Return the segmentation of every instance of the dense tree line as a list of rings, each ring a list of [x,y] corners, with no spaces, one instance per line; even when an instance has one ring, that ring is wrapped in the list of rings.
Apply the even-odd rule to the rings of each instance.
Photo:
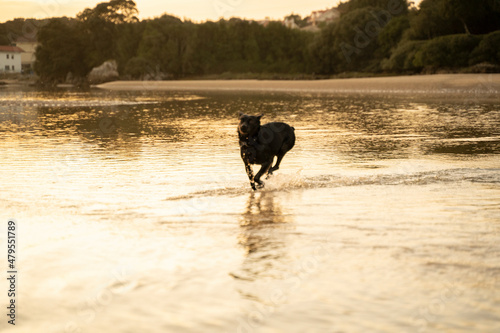
[[[69,72],[74,77],[83,77],[93,68],[112,58],[117,61],[119,73],[124,77],[136,79],[151,79],[180,78],[218,74],[227,72],[236,73],[285,73],[296,74],[309,72],[312,61],[307,47],[311,42],[313,34],[286,28],[279,22],[270,22],[267,26],[239,19],[224,20],[196,24],[166,15],[154,19],[139,21],[136,17],[137,11],[134,2],[129,0],[114,0],[97,5],[94,9],[87,9],[78,15],[75,19],[59,18],[52,19],[40,29],[38,35],[39,47],[36,54],[35,70],[42,80],[48,82],[64,82]]]
[[[0,24],[0,45],[10,45],[14,43],[18,38],[22,37],[30,39],[36,38],[37,33],[40,28],[47,23],[48,23],[49,19],[30,19],[16,18],[16,19],[9,21]]]
[[[92,68],[110,59],[116,59],[121,77],[137,79],[157,79],[197,77],[227,73],[269,73],[296,76],[305,74],[329,76],[346,72],[377,73],[418,73],[423,71],[452,70],[479,67],[498,72],[500,64],[500,3],[495,0],[423,0],[417,10],[406,0],[350,0],[339,5],[340,18],[315,33],[297,29],[289,29],[279,22],[270,22],[265,25],[236,18],[214,22],[195,23],[167,15],[140,21],[135,3],[130,0],[112,0],[82,11],[76,18],[58,18],[30,23],[37,26],[39,46],[36,53],[35,69],[43,82],[64,82],[69,72],[74,77],[85,77]],[[25,33],[27,20],[14,20],[0,26],[0,44],[8,44],[9,36]],[[307,22],[298,15],[292,15],[298,25],[303,27]]]
[[[410,6],[407,0],[352,0],[339,6],[343,13],[340,20],[324,28],[315,42],[313,50],[318,67],[318,73],[333,74],[348,71],[376,73],[387,72],[396,74],[407,73],[434,72],[440,70],[485,70],[500,71],[500,3],[495,0],[423,0],[418,10]]]

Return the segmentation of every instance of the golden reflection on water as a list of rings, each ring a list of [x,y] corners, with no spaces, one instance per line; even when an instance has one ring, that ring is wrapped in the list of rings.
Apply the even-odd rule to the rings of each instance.
[[[23,93],[0,93],[0,211],[19,220],[22,263],[22,319],[24,331],[68,332],[68,327],[90,332],[126,331],[171,332],[270,331],[282,332],[325,331],[364,332],[374,330],[393,332],[425,330],[490,331],[499,325],[499,189],[500,118],[498,103],[421,101],[398,98],[349,95],[286,94],[182,93],[27,92]],[[297,144],[285,158],[278,173],[266,181],[264,191],[251,192],[240,158],[236,134],[238,111],[253,114],[265,113],[265,121],[287,121],[296,128]],[[118,281],[112,274],[131,267]],[[444,289],[451,296],[439,304]],[[97,301],[105,293],[112,296],[108,301]],[[78,315],[81,308],[93,318]],[[42,308],[41,303],[59,306]]]
[[[245,210],[241,215],[240,222],[240,233],[238,239],[238,243],[245,249],[246,257],[242,265],[241,270],[242,276],[236,277],[242,279],[253,280],[262,275],[272,276],[277,262],[285,255],[287,247],[285,233],[289,232],[293,230],[293,224],[292,215],[283,213],[281,206],[276,202],[275,193],[263,191],[259,193],[252,192],[249,196]]]

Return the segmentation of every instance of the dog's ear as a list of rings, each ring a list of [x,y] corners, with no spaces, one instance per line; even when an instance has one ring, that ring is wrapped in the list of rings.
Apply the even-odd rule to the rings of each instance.
[[[244,114],[241,112],[239,112],[239,116],[238,116],[241,120],[241,118]]]
[[[263,114],[260,114],[260,115],[256,117],[260,120],[264,115]]]

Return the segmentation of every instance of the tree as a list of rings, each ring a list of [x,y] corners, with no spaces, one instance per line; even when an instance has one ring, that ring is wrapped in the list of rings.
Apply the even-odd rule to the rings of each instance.
[[[177,78],[192,72],[191,58],[194,51],[192,45],[194,33],[194,28],[192,23],[184,23],[179,19],[173,16],[163,15],[162,17],[149,21],[145,28],[139,48],[138,55],[146,59],[156,68],[163,73],[171,75]]]
[[[485,62],[493,64],[500,65],[500,29],[487,35],[483,37],[483,38],[477,47],[473,51],[471,54],[471,58],[470,63],[472,65],[480,63]]]
[[[141,21],[143,22],[130,23],[126,23],[118,25],[117,30],[117,34],[115,54],[115,59],[117,60],[119,73],[123,73],[128,62],[132,59],[138,55],[138,50],[141,42],[142,36],[147,25],[147,21]]]
[[[459,31],[462,33],[473,34],[481,34],[488,33],[495,30],[500,29],[500,7],[495,0],[477,0],[473,1],[467,0],[442,0],[442,11],[446,18],[450,20],[457,20],[463,25],[463,31]]]
[[[32,19],[16,18],[16,19],[8,21],[0,25],[0,45],[9,45],[15,42],[18,38],[23,37],[31,39],[36,37],[37,31],[47,23],[48,23],[49,19]]]
[[[374,55],[379,47],[377,38],[379,34],[391,18],[386,16],[377,17],[375,8],[369,7],[366,8],[353,10],[343,15],[338,22],[330,25],[323,29],[316,45],[315,53],[320,64],[320,72],[324,74],[335,73],[346,71],[361,71],[376,67],[379,60]]]
[[[396,47],[403,37],[404,32],[410,27],[409,19],[407,15],[403,15],[392,19],[381,31],[378,36],[379,52],[381,56],[385,57],[389,56],[392,49]]]
[[[340,18],[334,22],[324,26],[318,34],[287,28],[279,21],[269,22],[266,26],[236,18],[196,24],[168,15],[139,22],[135,2],[128,0],[111,0],[86,9],[74,19],[54,19],[40,28],[36,70],[44,80],[63,81],[69,72],[78,77],[85,77],[92,68],[112,59],[117,60],[119,72],[135,78],[162,77],[182,78],[187,76],[232,73],[317,73],[326,75],[345,72],[375,72],[386,70],[395,73],[417,72],[426,67],[437,68],[441,67],[454,68],[485,62],[496,64],[500,58],[498,51],[499,35],[492,32],[500,29],[500,6],[497,0],[423,0],[419,9],[410,8],[408,0],[350,0],[339,5]],[[12,36],[26,32],[26,19],[10,21],[0,25],[0,43],[6,43],[5,34]],[[290,15],[300,26],[304,21],[297,15]],[[35,19],[34,26],[40,27]]]
[[[474,50],[478,45],[481,39],[480,37],[463,34],[457,35],[449,35],[436,38],[425,42],[416,54],[414,59],[414,63],[417,67],[421,67],[433,69],[444,68],[458,68],[468,66],[471,50]]]
[[[156,70],[152,64],[146,59],[142,57],[132,57],[126,64],[124,70],[123,70],[125,74],[130,76],[134,79],[144,79],[148,75],[152,75],[152,76],[156,74]]]
[[[389,58],[382,61],[382,70],[389,71],[395,73],[415,73],[423,69],[416,64],[415,63],[415,56],[426,42],[427,41],[403,41],[398,44],[396,48],[392,50],[391,54]]]
[[[500,7],[496,0],[478,0],[474,1],[466,0],[423,0],[420,5],[420,9],[411,21],[412,33],[412,38],[417,39],[430,39],[446,35],[466,33],[469,34],[485,34],[500,29]]]
[[[196,37],[194,41],[194,48],[196,51],[193,55],[193,59],[194,73],[201,75],[208,74],[212,74],[223,71],[223,69],[217,67],[225,65],[220,60],[224,53],[222,49],[223,43],[226,37],[223,34],[220,23],[208,21],[197,25],[196,32]]]
[[[77,16],[81,21],[85,22],[96,19],[117,24],[130,23],[134,22],[138,22],[138,18],[136,16],[138,12],[135,2],[131,0],[112,0],[108,2],[99,3],[92,9],[87,8]]]
[[[342,13],[347,13],[352,11],[369,7],[380,8],[385,10],[398,11],[398,15],[404,14],[408,13],[409,4],[407,0],[349,0],[348,2],[342,3],[339,7]]]
[[[130,0],[112,0],[109,2],[99,3],[92,9],[87,8],[76,16],[81,23],[86,46],[86,64],[92,68],[99,65],[108,60],[118,58],[117,47],[117,43],[119,30],[118,26],[125,24],[138,22],[136,15],[138,12],[135,2]]]
[[[8,37],[7,30],[3,24],[1,25],[0,26],[0,45],[10,45],[10,41]]]
[[[42,82],[47,83],[55,83],[64,81],[68,73],[72,73],[75,77],[84,77],[90,69],[85,63],[84,59],[85,53],[83,42],[81,38],[78,22],[64,18],[51,19],[48,24],[41,28],[38,34],[38,39],[39,45],[36,50],[36,61],[34,66],[35,72],[39,75]]]

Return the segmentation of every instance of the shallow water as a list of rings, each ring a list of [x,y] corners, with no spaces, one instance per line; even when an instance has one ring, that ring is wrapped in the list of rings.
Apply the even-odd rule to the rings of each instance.
[[[14,217],[19,225],[18,240],[18,314],[16,327],[7,327],[6,332],[470,332],[499,332],[500,320],[500,101],[475,95],[445,98],[403,95],[396,96],[343,94],[219,92],[111,92],[100,91],[19,92],[0,89],[0,211],[4,221]],[[296,128],[297,144],[285,157],[280,169],[261,191],[251,192],[240,158],[236,132],[239,112],[265,115],[263,120],[288,122]],[[7,291],[5,280],[0,287]]]

